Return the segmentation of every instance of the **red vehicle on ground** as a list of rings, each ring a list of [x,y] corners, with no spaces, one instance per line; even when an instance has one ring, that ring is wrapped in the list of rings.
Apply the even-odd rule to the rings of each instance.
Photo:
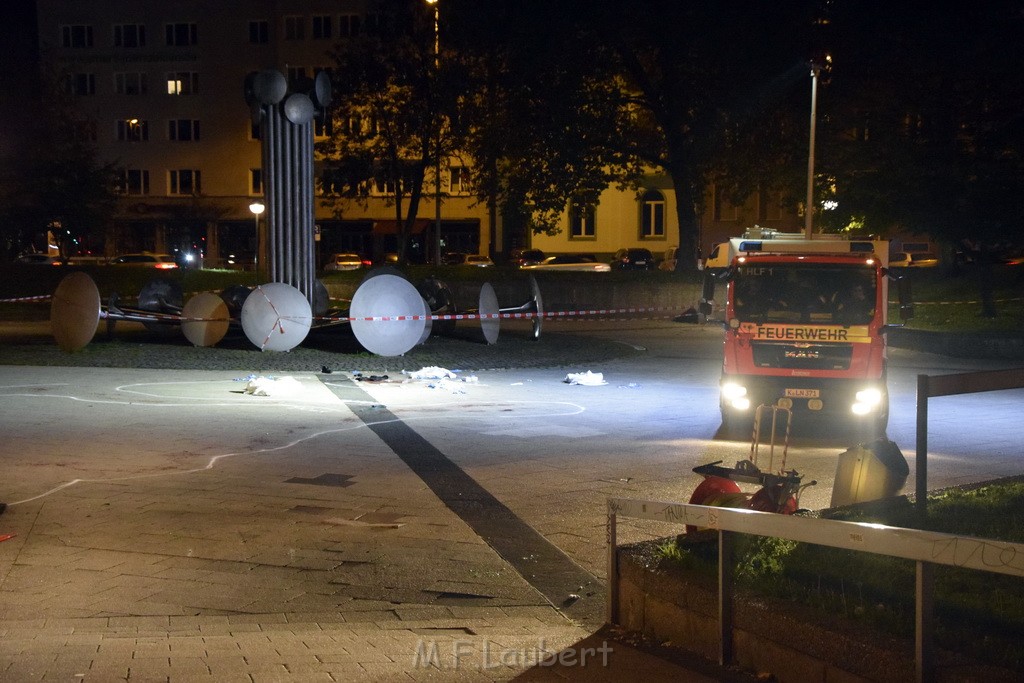
[[[758,405],[776,405],[802,415],[865,421],[880,434],[884,433],[889,412],[886,347],[888,296],[888,242],[871,240],[850,240],[834,235],[816,235],[811,239],[795,234],[755,229],[716,247],[705,269],[704,313],[710,312],[716,279],[727,281],[723,362],[720,384],[720,406],[725,427],[751,426]],[[901,315],[907,319],[912,312],[906,280],[900,280]]]

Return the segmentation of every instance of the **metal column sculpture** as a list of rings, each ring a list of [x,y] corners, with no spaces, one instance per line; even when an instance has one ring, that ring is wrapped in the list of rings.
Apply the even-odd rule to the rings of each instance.
[[[306,79],[291,83],[278,71],[266,70],[249,74],[245,82],[245,95],[253,116],[253,122],[259,124],[262,143],[262,177],[266,207],[266,240],[261,241],[258,262],[268,266],[267,273],[271,282],[285,283],[296,288],[314,305],[315,284],[314,227],[313,120],[330,102],[331,88],[329,77],[323,71],[312,80]]]

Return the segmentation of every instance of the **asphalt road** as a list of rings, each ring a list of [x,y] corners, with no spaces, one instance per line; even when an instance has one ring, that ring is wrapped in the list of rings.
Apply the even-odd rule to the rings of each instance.
[[[556,652],[592,637],[602,620],[605,564],[605,500],[610,496],[686,501],[700,479],[691,468],[717,460],[730,464],[750,454],[750,443],[720,436],[717,395],[721,329],[655,320],[614,320],[549,324],[540,343],[529,340],[526,324],[509,324],[494,347],[474,340],[471,328],[459,339],[433,340],[398,359],[339,351],[340,340],[279,355],[242,348],[194,349],[128,328],[75,354],[60,354],[38,329],[8,330],[0,355],[0,426],[3,430],[0,533],[15,533],[0,549],[0,670],[24,680],[87,671],[117,672],[142,657],[141,678],[179,665],[205,681],[219,673],[314,672],[390,681],[395,675],[421,677],[414,654],[425,633],[442,639],[449,653],[462,636],[478,660],[489,638],[518,653],[542,635]],[[929,489],[1021,474],[1019,417],[1024,389],[932,400],[929,418]],[[760,453],[762,469],[795,468],[809,483],[800,504],[813,510],[829,505],[838,454],[859,441],[856,431],[798,425],[790,446]],[[891,353],[891,437],[911,464],[907,490],[914,490],[916,376],[1006,368],[1000,361],[964,361],[894,348]],[[208,634],[230,635],[236,655],[251,627],[277,654],[218,663]],[[245,393],[248,376],[294,377],[298,390],[265,397]],[[619,529],[622,542],[672,535],[676,529],[638,523]],[[518,661],[498,669],[476,668],[491,680],[547,672]],[[454,379],[417,379],[413,373],[432,366],[456,371]],[[604,382],[593,386],[565,383],[568,374],[601,373]],[[68,655],[69,633],[93,645]],[[636,671],[621,655],[622,681]],[[355,656],[338,657],[339,638]],[[174,655],[174,643],[186,643],[189,654]],[[681,679],[678,671],[667,670],[662,680]]]

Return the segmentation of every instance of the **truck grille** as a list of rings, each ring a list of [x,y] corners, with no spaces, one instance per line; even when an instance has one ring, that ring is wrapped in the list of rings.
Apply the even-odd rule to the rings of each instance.
[[[851,363],[853,344],[797,345],[786,343],[764,342],[753,342],[752,346],[754,363],[757,367],[766,368],[816,370],[848,370]]]

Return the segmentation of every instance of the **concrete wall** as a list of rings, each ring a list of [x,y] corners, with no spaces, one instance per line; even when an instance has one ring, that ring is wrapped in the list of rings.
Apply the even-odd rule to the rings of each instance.
[[[859,623],[834,618],[797,604],[761,597],[753,598],[740,591],[735,599],[732,664],[782,683],[816,681],[822,683],[850,683],[870,681],[900,683],[916,679],[913,640],[887,636]],[[617,604],[620,627],[716,661],[719,655],[717,586],[714,579],[678,569],[652,566],[651,552],[640,545],[617,548],[620,583]],[[1019,674],[940,653],[935,681],[1019,681]]]

